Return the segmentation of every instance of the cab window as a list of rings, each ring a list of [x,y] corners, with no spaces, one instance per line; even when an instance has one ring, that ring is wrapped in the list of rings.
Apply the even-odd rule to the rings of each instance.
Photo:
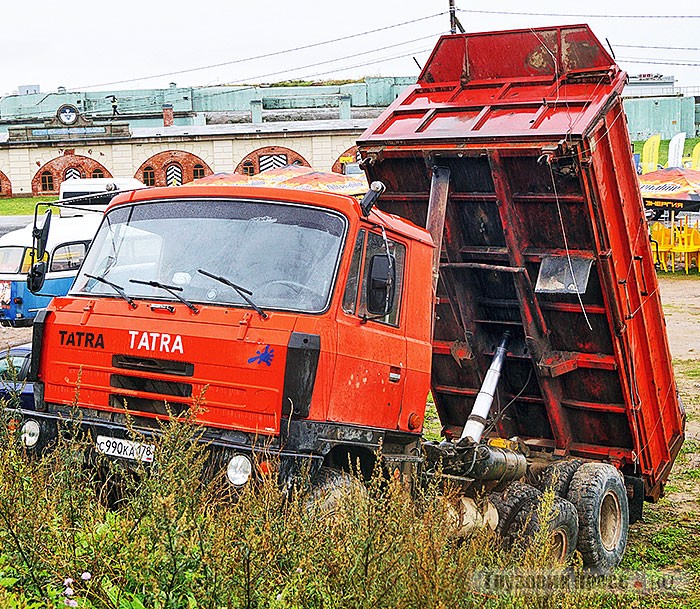
[[[0,380],[8,381],[23,380],[25,375],[23,369],[26,357],[25,355],[6,355],[0,359]]]
[[[343,310],[347,313],[369,318],[376,322],[399,326],[403,284],[403,278],[405,262],[405,245],[390,239],[385,239],[382,234],[361,230],[356,241],[342,305]],[[373,256],[378,255],[383,256],[387,254],[387,245],[389,254],[395,267],[396,285],[392,308],[386,316],[379,317],[367,311],[367,287]]]
[[[349,272],[344,294],[342,305],[343,310],[347,313],[354,314],[356,310],[357,304],[358,287],[360,282],[360,273],[363,254],[366,231],[364,229],[359,231],[354,248]]]
[[[86,246],[85,242],[79,242],[59,246],[55,249],[51,260],[50,271],[54,272],[59,271],[66,271],[77,270],[80,266],[85,256]]]

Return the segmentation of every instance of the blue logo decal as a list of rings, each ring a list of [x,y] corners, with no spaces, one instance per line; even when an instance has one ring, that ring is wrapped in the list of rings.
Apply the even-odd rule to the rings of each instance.
[[[256,351],[256,356],[248,359],[248,363],[252,364],[253,363],[265,364],[268,366],[270,366],[274,357],[274,349],[270,349],[270,345],[266,345],[263,351]]]

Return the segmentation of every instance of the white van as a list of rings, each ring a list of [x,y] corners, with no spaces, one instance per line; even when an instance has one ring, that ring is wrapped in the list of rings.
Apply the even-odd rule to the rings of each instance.
[[[42,294],[32,294],[27,287],[27,276],[32,260],[33,241],[32,236],[33,225],[29,225],[21,229],[10,232],[0,237],[0,324],[5,326],[29,325],[40,309],[47,306],[53,295],[65,295],[73,282],[102,218],[97,214],[86,214],[85,217],[54,217],[52,221],[46,251],[47,272]]]
[[[60,215],[64,217],[84,214],[81,210],[71,210],[69,205],[73,205],[77,208],[83,208],[101,212],[105,210],[111,200],[120,192],[146,188],[145,184],[134,178],[81,178],[67,180],[61,183],[59,191],[59,201],[64,204]]]

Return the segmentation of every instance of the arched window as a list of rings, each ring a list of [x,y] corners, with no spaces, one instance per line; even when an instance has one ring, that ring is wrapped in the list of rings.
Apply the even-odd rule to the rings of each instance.
[[[259,165],[261,173],[269,169],[279,168],[289,164],[288,157],[285,153],[279,153],[264,154],[260,154],[258,158]],[[295,161],[291,164],[297,164]]]
[[[243,163],[242,168],[242,174],[250,176],[255,175],[255,166],[252,160],[247,160]]]
[[[156,181],[155,178],[155,171],[153,167],[149,166],[144,168],[143,173],[143,181],[146,186],[155,186]]]
[[[195,164],[193,168],[193,179],[199,179],[205,177],[205,170],[203,165],[199,164]]]
[[[183,182],[183,174],[182,167],[177,163],[172,163],[167,166],[165,170],[166,184],[168,186],[181,186]]]
[[[105,176],[104,172],[101,168],[97,168],[92,171],[91,177],[97,179],[106,177]]]
[[[54,180],[53,175],[50,171],[46,171],[41,174],[41,191],[46,192],[54,191]]]
[[[65,170],[64,176],[64,180],[78,179],[83,177],[80,168],[76,167],[70,167]]]

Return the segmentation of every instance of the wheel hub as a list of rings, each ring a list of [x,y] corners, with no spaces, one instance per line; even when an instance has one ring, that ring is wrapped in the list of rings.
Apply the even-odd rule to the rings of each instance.
[[[599,519],[599,530],[603,547],[608,551],[613,551],[617,546],[620,540],[622,533],[622,514],[619,500],[616,494],[609,490],[604,496],[601,505]]]

